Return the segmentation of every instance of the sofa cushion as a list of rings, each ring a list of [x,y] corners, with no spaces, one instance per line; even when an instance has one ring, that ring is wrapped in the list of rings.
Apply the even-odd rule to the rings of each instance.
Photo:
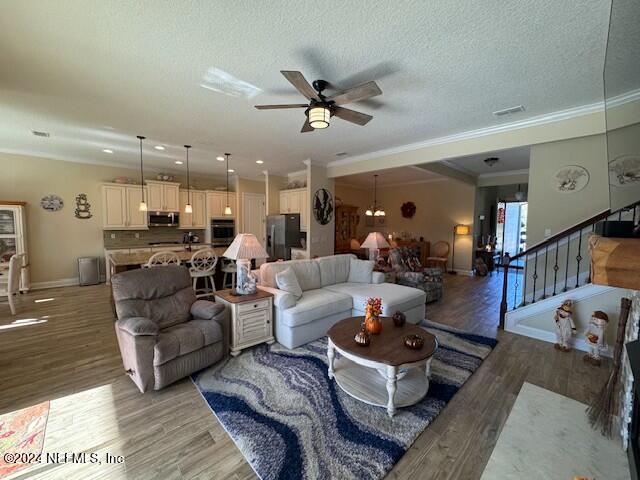
[[[351,283],[344,283],[326,287],[323,289],[340,294],[352,296],[353,302],[353,310],[364,313],[365,304],[368,297],[380,297],[382,300],[382,314],[385,316],[391,316],[397,311],[405,311],[417,306],[425,304],[426,299],[426,295],[424,291],[417,289],[389,283],[375,284]]]
[[[315,259],[319,267],[322,287],[333,284],[346,282],[348,278],[350,270],[350,261],[356,257],[352,254],[342,254],[323,257]]]
[[[350,267],[348,279],[345,281],[351,283],[372,283],[372,274],[374,266],[374,261],[365,260],[361,260],[353,258],[350,261]]]
[[[154,347],[154,366],[161,365],[178,357],[192,352],[222,340],[222,329],[218,322],[210,320],[193,320],[161,330],[158,336],[158,340]]]
[[[294,260],[291,261],[266,263],[260,266],[260,284],[272,288],[277,288],[277,283],[275,278],[276,274],[288,268],[292,268],[303,291],[317,289],[321,287],[319,266],[315,260]]]
[[[298,301],[296,305],[281,312],[281,318],[283,324],[289,327],[295,327],[309,323],[315,320],[329,316],[338,313],[348,311],[352,309],[352,297],[342,293],[338,293],[324,289],[317,289],[312,290],[304,291],[302,296]]]
[[[298,300],[302,295],[302,290],[295,274],[295,273],[291,267],[290,267],[276,274],[276,281],[278,289],[293,294]]]

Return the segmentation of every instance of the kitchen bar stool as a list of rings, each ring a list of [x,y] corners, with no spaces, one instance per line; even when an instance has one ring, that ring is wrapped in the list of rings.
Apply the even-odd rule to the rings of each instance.
[[[144,266],[149,267],[163,266],[172,265],[180,265],[181,261],[176,253],[168,250],[164,250],[156,253],[151,256],[148,261]]]
[[[207,297],[213,295],[216,291],[214,278],[216,265],[218,261],[218,257],[213,250],[209,248],[205,248],[197,251],[193,254],[190,260],[190,275],[193,280],[193,288],[197,298]],[[203,288],[198,289],[197,282],[202,277],[204,284]],[[208,281],[209,286],[206,285]]]
[[[235,289],[235,286],[237,267],[233,260],[223,259],[222,262],[222,267],[221,269],[224,273],[223,280],[223,289],[230,288]],[[226,279],[229,274],[232,277],[230,282]]]

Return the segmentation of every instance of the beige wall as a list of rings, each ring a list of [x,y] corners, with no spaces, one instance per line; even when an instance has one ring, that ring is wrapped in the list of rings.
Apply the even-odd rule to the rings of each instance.
[[[310,163],[307,168],[307,193],[309,196],[309,216],[307,236],[307,249],[309,257],[333,255],[335,242],[335,192],[334,179],[327,177],[326,167],[317,166]],[[316,191],[323,188],[330,192],[334,202],[334,212],[329,223],[325,225],[320,225],[316,220],[313,213],[313,199]]]
[[[607,169],[605,135],[594,135],[586,137],[577,138],[532,146],[529,173],[529,188],[528,199],[529,203],[527,233],[527,245],[532,246],[545,239],[545,229],[550,229],[551,236],[609,208],[608,173]],[[555,172],[561,167],[567,165],[580,165],[588,171],[590,176],[588,185],[581,191],[574,193],[560,193],[555,190],[553,181]]]
[[[432,244],[442,239],[452,245],[452,234],[454,225],[459,224],[473,225],[475,197],[475,186],[452,179],[418,184],[411,184],[400,187],[384,187],[378,189],[378,203],[384,207],[386,214],[384,227],[367,227],[364,213],[373,199],[373,191],[338,185],[336,187],[336,195],[346,204],[359,206],[360,222],[358,227],[359,241],[363,240],[370,231],[382,231],[385,235],[392,234],[398,236],[403,232],[409,232],[417,238],[423,237]],[[456,237],[455,269],[466,271],[471,271],[472,235]],[[416,214],[412,219],[402,217],[400,206],[409,200],[416,204]]]
[[[266,203],[267,215],[280,214],[280,207],[279,203],[280,197],[280,191],[284,189],[287,183],[287,178],[274,175],[267,173],[266,176]]]
[[[77,274],[77,258],[83,256],[103,256],[103,246],[101,182],[111,181],[118,176],[139,177],[139,171],[113,167],[91,165],[33,157],[0,153],[0,200],[27,201],[27,240],[32,283],[36,284],[76,278]],[[92,218],[84,220],[74,218],[75,198],[80,193],[85,193],[91,206]],[[64,201],[64,208],[57,212],[47,212],[40,207],[40,199],[47,194],[58,194]],[[220,184],[221,179],[195,176],[191,184],[200,188],[210,188]]]

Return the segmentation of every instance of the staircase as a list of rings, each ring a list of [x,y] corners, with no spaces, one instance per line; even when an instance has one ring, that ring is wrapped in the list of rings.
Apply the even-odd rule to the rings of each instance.
[[[603,221],[628,220],[637,225],[640,218],[640,201],[614,212],[606,211],[552,236],[511,258],[506,253],[502,263],[504,274],[499,327],[505,329],[505,320],[508,313],[511,318],[515,315],[510,313],[557,296],[566,297],[566,293],[570,291],[580,296],[591,294],[583,288],[579,294],[576,289],[591,284],[590,260],[587,246],[589,237],[594,232],[596,224]],[[560,298],[555,298],[555,304]]]

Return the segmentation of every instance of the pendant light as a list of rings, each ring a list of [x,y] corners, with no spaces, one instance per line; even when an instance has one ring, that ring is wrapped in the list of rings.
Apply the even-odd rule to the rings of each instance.
[[[224,215],[232,215],[232,210],[229,203],[229,158],[231,154],[229,153],[225,153],[226,161],[226,206],[224,211]]]
[[[524,197],[524,192],[521,191],[521,188],[519,183],[517,186],[518,189],[514,196],[515,196],[516,201],[521,202],[523,201]]]
[[[374,176],[374,200],[373,205],[366,210],[365,215],[368,216],[385,216],[386,214],[384,210],[381,206],[377,205],[377,179],[378,175],[376,173]]]
[[[190,214],[193,210],[192,209],[191,198],[190,181],[189,158],[189,150],[191,147],[191,145],[184,145],[186,152],[187,175],[187,203],[184,208],[184,213]]]
[[[144,187],[143,166],[142,141],[146,138],[143,136],[136,136],[139,140],[140,148],[140,165],[141,183],[141,187],[142,199],[139,205],[139,212],[147,212],[147,205],[145,201]]]

